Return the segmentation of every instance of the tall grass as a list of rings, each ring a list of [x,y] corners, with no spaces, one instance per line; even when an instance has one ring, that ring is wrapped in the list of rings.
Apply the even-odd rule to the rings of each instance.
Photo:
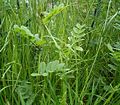
[[[120,41],[119,37],[120,29],[120,10],[119,12],[120,0],[0,0],[0,105],[119,105],[120,101],[120,83],[119,79],[120,75],[120,46]]]

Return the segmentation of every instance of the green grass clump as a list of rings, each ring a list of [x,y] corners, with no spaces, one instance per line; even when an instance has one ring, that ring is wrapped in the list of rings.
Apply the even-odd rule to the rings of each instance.
[[[119,105],[120,103],[120,35],[119,37],[120,30],[120,1],[118,0],[60,0],[0,0],[0,105]]]

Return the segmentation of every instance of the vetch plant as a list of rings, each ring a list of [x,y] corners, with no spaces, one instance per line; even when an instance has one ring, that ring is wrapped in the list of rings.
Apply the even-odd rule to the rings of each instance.
[[[46,41],[39,38],[39,34],[35,34],[35,35],[31,33],[31,32],[27,27],[23,26],[19,27],[18,25],[14,25],[14,32],[19,33],[21,36],[25,37],[33,43],[38,46],[42,45],[42,44],[46,43]]]
[[[120,61],[120,43],[118,41],[113,47],[109,42],[107,45],[108,49],[112,52],[111,53],[112,56],[115,60]]]
[[[66,64],[62,63],[58,63],[60,62],[57,60],[50,62],[46,64],[45,62],[41,62],[39,65],[39,68],[38,73],[32,73],[31,76],[48,76],[49,73],[63,71],[64,69],[64,65]]]
[[[71,46],[75,49],[73,50],[83,51],[83,49],[80,45],[82,41],[83,39],[84,41],[83,37],[87,34],[84,33],[85,29],[85,25],[80,25],[78,22],[74,28],[73,26],[73,31],[71,33],[71,37],[69,37],[69,42],[70,40]]]
[[[120,8],[120,0],[88,0],[88,3],[84,0],[26,0],[0,0],[0,76],[2,77],[0,80],[0,105],[119,105],[120,101],[120,34]],[[107,43],[108,50],[104,47]]]
[[[66,9],[67,6],[64,6],[64,4],[60,4],[59,6],[54,7],[54,9],[49,12],[45,17],[44,19],[43,17],[43,23],[46,24],[51,20],[51,18],[55,16],[61,12],[65,9]]]
[[[78,23],[77,23],[71,32],[71,34],[68,38],[68,44],[66,44],[66,48],[67,46],[69,50],[70,49],[72,52],[76,53],[76,51],[83,51],[83,50],[82,46],[81,48],[82,42],[84,39],[83,37],[86,35],[84,31],[85,31],[85,25],[81,25]]]
[[[20,85],[15,89],[17,90],[15,90],[19,97],[20,97],[20,102],[21,100],[22,105],[32,105],[34,101],[37,94],[34,94],[32,91],[32,86],[30,84],[29,85],[27,81],[22,81]]]

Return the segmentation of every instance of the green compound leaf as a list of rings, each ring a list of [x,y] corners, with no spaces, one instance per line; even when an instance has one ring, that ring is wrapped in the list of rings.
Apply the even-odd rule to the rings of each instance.
[[[60,5],[56,7],[49,13],[48,14],[44,19],[43,17],[43,23],[46,24],[50,21],[52,17],[58,14],[64,10],[64,8],[65,10],[67,6],[65,6],[62,4],[60,4]]]
[[[59,63],[59,61],[57,60],[50,62],[46,64],[45,62],[41,62],[40,64],[40,68],[38,72],[39,73],[32,73],[31,76],[48,76],[49,73],[58,72],[58,71],[62,71],[65,64],[63,63]]]
[[[35,38],[35,37],[30,31],[27,27],[23,26],[19,27],[18,25],[14,25],[14,31],[17,32],[21,33],[21,35],[23,35],[25,37],[31,37]]]
[[[37,46],[40,46],[46,43],[46,41],[42,39],[39,38],[39,34],[35,34],[35,35],[31,33],[31,32],[27,27],[23,26],[19,27],[18,25],[14,25],[14,28],[13,28],[16,33],[20,33],[21,36],[25,37]]]

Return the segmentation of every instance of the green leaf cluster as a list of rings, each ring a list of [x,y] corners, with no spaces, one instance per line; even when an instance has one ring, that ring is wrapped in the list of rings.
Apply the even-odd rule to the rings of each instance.
[[[31,32],[27,27],[23,26],[19,27],[18,25],[14,25],[14,32],[18,33],[24,37],[25,37],[33,43],[38,46],[39,46],[46,43],[46,41],[42,39],[40,39],[38,34],[35,34],[35,35],[31,33]]]
[[[56,7],[53,9],[52,10],[52,11],[48,13],[45,17],[44,19],[43,17],[43,23],[46,24],[50,21],[52,17],[58,14],[64,10],[64,8],[65,10],[67,6],[64,6],[64,4],[60,4],[60,5]]]
[[[32,105],[35,99],[36,96],[37,95],[32,92],[32,86],[27,83],[27,81],[22,81],[20,85],[15,89],[17,90],[15,90],[19,97],[20,97],[20,102],[21,100],[22,105]]]
[[[85,25],[80,25],[78,22],[75,26],[74,28],[73,26],[73,29],[71,33],[71,35],[72,36],[68,37],[69,43],[68,45],[75,50],[82,51],[83,51],[83,47],[82,49],[81,44],[82,40],[84,40],[83,38],[86,34],[85,33],[85,27],[84,29]]]
[[[59,61],[57,60],[50,62],[46,64],[45,62],[41,62],[39,65],[39,68],[38,73],[32,73],[31,76],[48,76],[49,73],[54,72],[62,71],[65,64],[63,63],[59,63]]]

